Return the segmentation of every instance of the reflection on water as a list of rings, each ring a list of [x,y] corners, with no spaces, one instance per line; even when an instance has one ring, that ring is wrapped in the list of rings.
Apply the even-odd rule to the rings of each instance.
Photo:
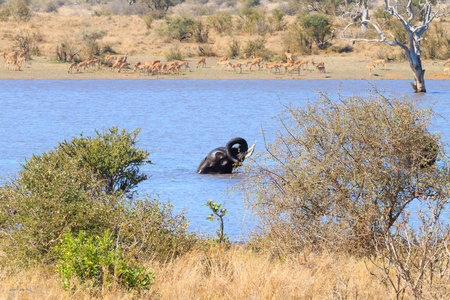
[[[225,145],[229,139],[239,136],[244,138],[251,144],[257,140],[256,151],[263,151],[264,141],[261,132],[262,128],[270,142],[278,123],[274,116],[283,110],[282,104],[302,105],[317,98],[316,92],[326,92],[331,99],[338,99],[338,93],[343,98],[353,95],[368,94],[371,86],[367,81],[359,80],[66,80],[0,80],[0,177],[14,176],[25,159],[53,148],[59,142],[80,134],[93,135],[95,130],[116,126],[130,130],[141,128],[138,146],[154,152],[151,156],[153,164],[142,170],[151,176],[149,180],[139,186],[138,193],[151,195],[172,203],[176,212],[180,212],[185,208],[191,223],[190,229],[214,233],[218,225],[205,219],[211,213],[204,204],[209,200],[222,202],[229,212],[225,221],[225,231],[234,239],[245,234],[251,226],[250,215],[239,197],[231,197],[226,191],[240,180],[241,175],[225,176],[200,175],[195,172],[200,161],[214,148]],[[371,82],[376,88],[418,98],[428,104],[436,102],[435,110],[445,117],[450,114],[450,94],[447,81],[427,81],[428,94],[414,95],[408,80],[379,81]],[[445,142],[449,140],[448,121],[441,119],[432,124],[434,129],[443,133]]]

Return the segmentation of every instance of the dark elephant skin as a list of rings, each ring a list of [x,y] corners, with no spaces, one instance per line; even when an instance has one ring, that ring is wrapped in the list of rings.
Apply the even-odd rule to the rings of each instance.
[[[244,160],[250,156],[253,152],[254,144],[249,150],[246,140],[242,138],[238,137],[231,140],[227,143],[225,147],[220,147],[213,150],[204,158],[197,169],[197,173],[202,174],[231,174],[235,169],[241,165]]]

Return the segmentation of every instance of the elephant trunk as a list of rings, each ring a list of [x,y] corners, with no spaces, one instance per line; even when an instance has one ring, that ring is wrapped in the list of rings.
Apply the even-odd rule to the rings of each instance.
[[[227,143],[226,148],[226,152],[227,156],[234,164],[239,163],[241,163],[245,158],[245,156],[248,150],[248,145],[245,139],[241,138],[238,137],[231,140]],[[234,145],[238,145],[238,147],[234,148],[233,147]]]

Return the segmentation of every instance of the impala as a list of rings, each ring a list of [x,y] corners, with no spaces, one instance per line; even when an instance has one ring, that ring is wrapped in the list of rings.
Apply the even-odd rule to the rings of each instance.
[[[450,64],[450,58],[448,59],[444,62],[444,66],[447,66],[445,65]],[[1,56],[1,52],[0,54]]]
[[[10,58],[6,60],[6,65],[8,70],[10,65],[14,66],[14,67],[16,71],[20,71],[20,66],[18,65],[16,60],[11,58]]]
[[[285,55],[287,59],[287,62],[292,62],[293,61],[292,57],[292,53],[288,52],[285,52]]]
[[[126,62],[123,62],[120,66],[118,70],[118,73],[120,73],[122,69],[123,69],[129,66],[130,64]]]
[[[77,64],[76,62],[72,62],[69,66],[67,72],[70,73],[74,70],[72,69],[76,69]]]
[[[201,58],[197,63],[196,68],[199,68],[200,64],[203,68],[204,67],[206,66],[206,60],[205,58]]]
[[[296,70],[299,77],[300,75],[301,64],[297,64],[292,66],[287,70],[287,74],[288,76],[291,71],[295,71]]]
[[[386,70],[386,61],[384,59],[380,59],[374,60],[376,59],[371,59],[372,62],[375,63],[375,67],[378,68],[378,64],[383,64],[384,66],[384,70]]]
[[[81,68],[83,68],[85,71],[88,66],[87,62],[80,62],[77,66],[77,72],[81,72]]]
[[[367,67],[370,77],[372,75],[371,71],[373,71],[371,70],[375,68],[375,66],[374,65],[369,63],[368,65],[367,63]]]

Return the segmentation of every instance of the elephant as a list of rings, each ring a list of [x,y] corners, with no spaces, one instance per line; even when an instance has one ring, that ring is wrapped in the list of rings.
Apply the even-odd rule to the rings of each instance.
[[[232,139],[227,143],[225,147],[220,147],[213,150],[204,158],[198,167],[197,173],[202,174],[231,174],[235,169],[241,165],[245,159],[250,157],[253,153],[256,142],[249,149],[247,143],[245,139],[239,137]]]

